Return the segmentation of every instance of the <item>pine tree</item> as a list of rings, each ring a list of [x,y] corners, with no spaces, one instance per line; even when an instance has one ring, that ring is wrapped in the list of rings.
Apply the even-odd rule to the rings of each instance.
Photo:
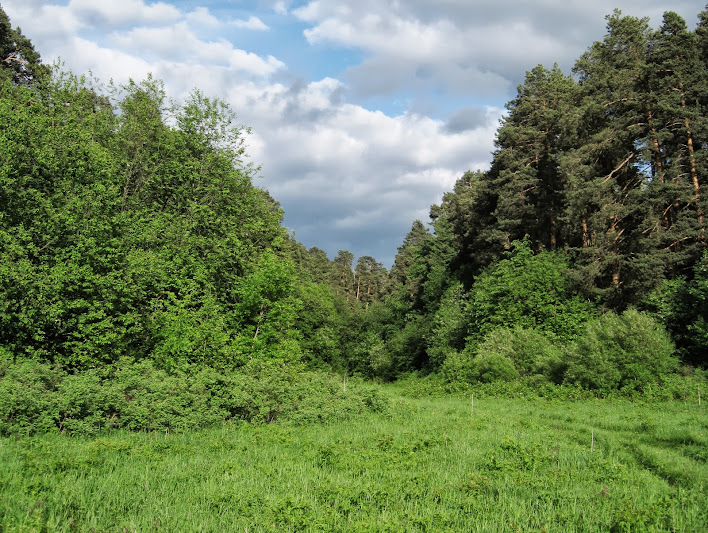
[[[594,43],[575,65],[575,72],[579,75],[580,87],[574,113],[569,117],[577,139],[575,148],[563,156],[563,166],[569,177],[567,217],[582,237],[576,252],[580,263],[585,267],[581,276],[588,282],[588,288],[596,287],[602,289],[611,305],[622,305],[625,300],[624,285],[632,276],[632,259],[640,251],[633,230],[641,226],[642,217],[640,197],[646,180],[652,177],[647,173],[644,155],[650,131],[648,89],[646,81],[646,53],[650,32],[647,18],[624,17],[617,9],[607,20],[607,33],[603,41]]]
[[[420,281],[409,275],[409,270],[416,260],[416,256],[420,253],[421,247],[424,242],[430,235],[429,231],[420,220],[415,220],[412,225],[411,229],[404,238],[402,245],[398,247],[397,253],[394,260],[394,264],[391,270],[390,275],[392,282],[398,286],[406,287],[406,291],[412,300],[418,291]]]
[[[354,289],[353,259],[354,257],[352,253],[345,250],[339,250],[337,255],[333,261],[333,267],[331,273],[332,276],[331,285],[335,290],[336,295],[344,296],[348,302],[353,297]]]
[[[669,268],[675,273],[692,265],[700,255],[705,237],[704,211],[700,177],[697,163],[702,147],[696,144],[694,131],[704,129],[704,119],[699,99],[702,94],[702,71],[695,34],[688,31],[685,21],[674,12],[666,12],[661,27],[655,34],[652,40],[649,59],[649,82],[655,104],[653,140],[656,155],[655,166],[661,171],[656,173],[648,191],[657,200],[648,212],[656,218],[646,227],[650,235],[657,230],[658,246],[673,253],[668,256]]]
[[[504,245],[508,248],[513,240],[522,239],[527,233],[537,247],[554,250],[563,244],[561,238],[560,218],[563,209],[566,178],[559,166],[558,155],[568,141],[563,135],[562,118],[566,113],[574,83],[571,78],[562,74],[557,65],[550,71],[539,65],[526,74],[525,84],[518,86],[518,96],[507,105],[509,113],[497,133],[496,143],[497,149],[491,171],[485,178],[491,181],[491,187],[499,196],[495,212],[498,226],[504,235]]]
[[[29,39],[23,35],[20,28],[12,28],[9,18],[0,5],[0,80],[9,79],[18,85],[28,85],[40,81],[49,75],[49,69],[41,63],[40,55],[36,50]]]

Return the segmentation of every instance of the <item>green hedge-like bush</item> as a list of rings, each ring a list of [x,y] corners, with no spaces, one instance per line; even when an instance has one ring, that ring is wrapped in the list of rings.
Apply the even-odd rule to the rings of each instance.
[[[517,326],[513,328],[501,328],[494,330],[487,334],[477,349],[478,357],[502,357],[511,361],[518,374],[523,377],[536,376],[536,381],[547,380],[556,383],[562,382],[564,369],[563,358],[563,351],[543,332],[533,329]]]
[[[677,371],[679,364],[678,360],[674,355],[674,346],[668,334],[661,325],[648,315],[630,308],[621,315],[607,313],[589,322],[584,333],[580,336],[571,348],[569,355],[569,364],[565,378],[566,382],[578,384],[588,389],[606,392],[623,389],[629,391],[642,389],[650,384],[659,382]]]
[[[125,359],[100,371],[89,371],[73,375],[45,363],[28,360],[13,362],[9,356],[0,354],[0,435],[27,434],[55,431],[78,434],[93,434],[113,428],[121,428],[133,431],[181,431],[206,427],[227,421],[244,421],[254,423],[268,423],[281,420],[293,423],[325,422],[353,417],[364,412],[382,412],[388,409],[388,399],[378,391],[357,380],[350,380],[345,391],[339,376],[320,372],[306,371],[301,367],[283,364],[252,364],[239,372],[224,373],[208,367],[192,367],[183,372],[171,373],[156,368],[148,361],[135,362]]]

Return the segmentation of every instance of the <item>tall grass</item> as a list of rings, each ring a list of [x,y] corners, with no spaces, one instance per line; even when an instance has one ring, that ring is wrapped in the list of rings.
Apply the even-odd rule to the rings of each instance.
[[[388,389],[392,397],[389,413],[374,413],[346,421],[305,425],[283,423],[263,425],[239,423],[181,434],[112,432],[96,438],[62,436],[10,437],[0,441],[0,531],[585,531],[708,531],[708,416],[696,403],[635,404],[627,401],[591,400],[569,401],[476,399],[472,417],[468,397],[406,398]]]

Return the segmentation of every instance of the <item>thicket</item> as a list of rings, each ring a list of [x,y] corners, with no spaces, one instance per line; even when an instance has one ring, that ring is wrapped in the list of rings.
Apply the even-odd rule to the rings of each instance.
[[[344,383],[338,375],[309,371],[299,365],[276,363],[252,364],[238,371],[218,371],[212,368],[195,365],[178,372],[168,372],[157,367],[150,360],[136,361],[126,358],[104,368],[77,373],[69,373],[60,366],[29,360],[14,362],[6,355],[0,356],[0,436],[23,435],[52,431],[70,434],[94,435],[112,429],[139,431],[181,432],[209,427],[224,423],[250,422],[254,424],[284,421],[296,424],[342,420],[373,412],[386,412],[389,400],[379,391],[357,379]]]

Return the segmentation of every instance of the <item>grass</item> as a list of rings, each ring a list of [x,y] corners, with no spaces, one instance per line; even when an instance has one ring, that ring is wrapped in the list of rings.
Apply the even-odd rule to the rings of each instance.
[[[458,397],[406,398],[389,388],[392,404],[389,414],[371,414],[345,422],[305,425],[236,425],[179,434],[111,432],[95,439],[56,435],[0,439],[0,531],[495,531],[708,531],[708,419],[705,408],[681,402],[642,405],[625,401],[587,400],[572,402],[475,398],[473,417],[470,413],[470,400]]]

